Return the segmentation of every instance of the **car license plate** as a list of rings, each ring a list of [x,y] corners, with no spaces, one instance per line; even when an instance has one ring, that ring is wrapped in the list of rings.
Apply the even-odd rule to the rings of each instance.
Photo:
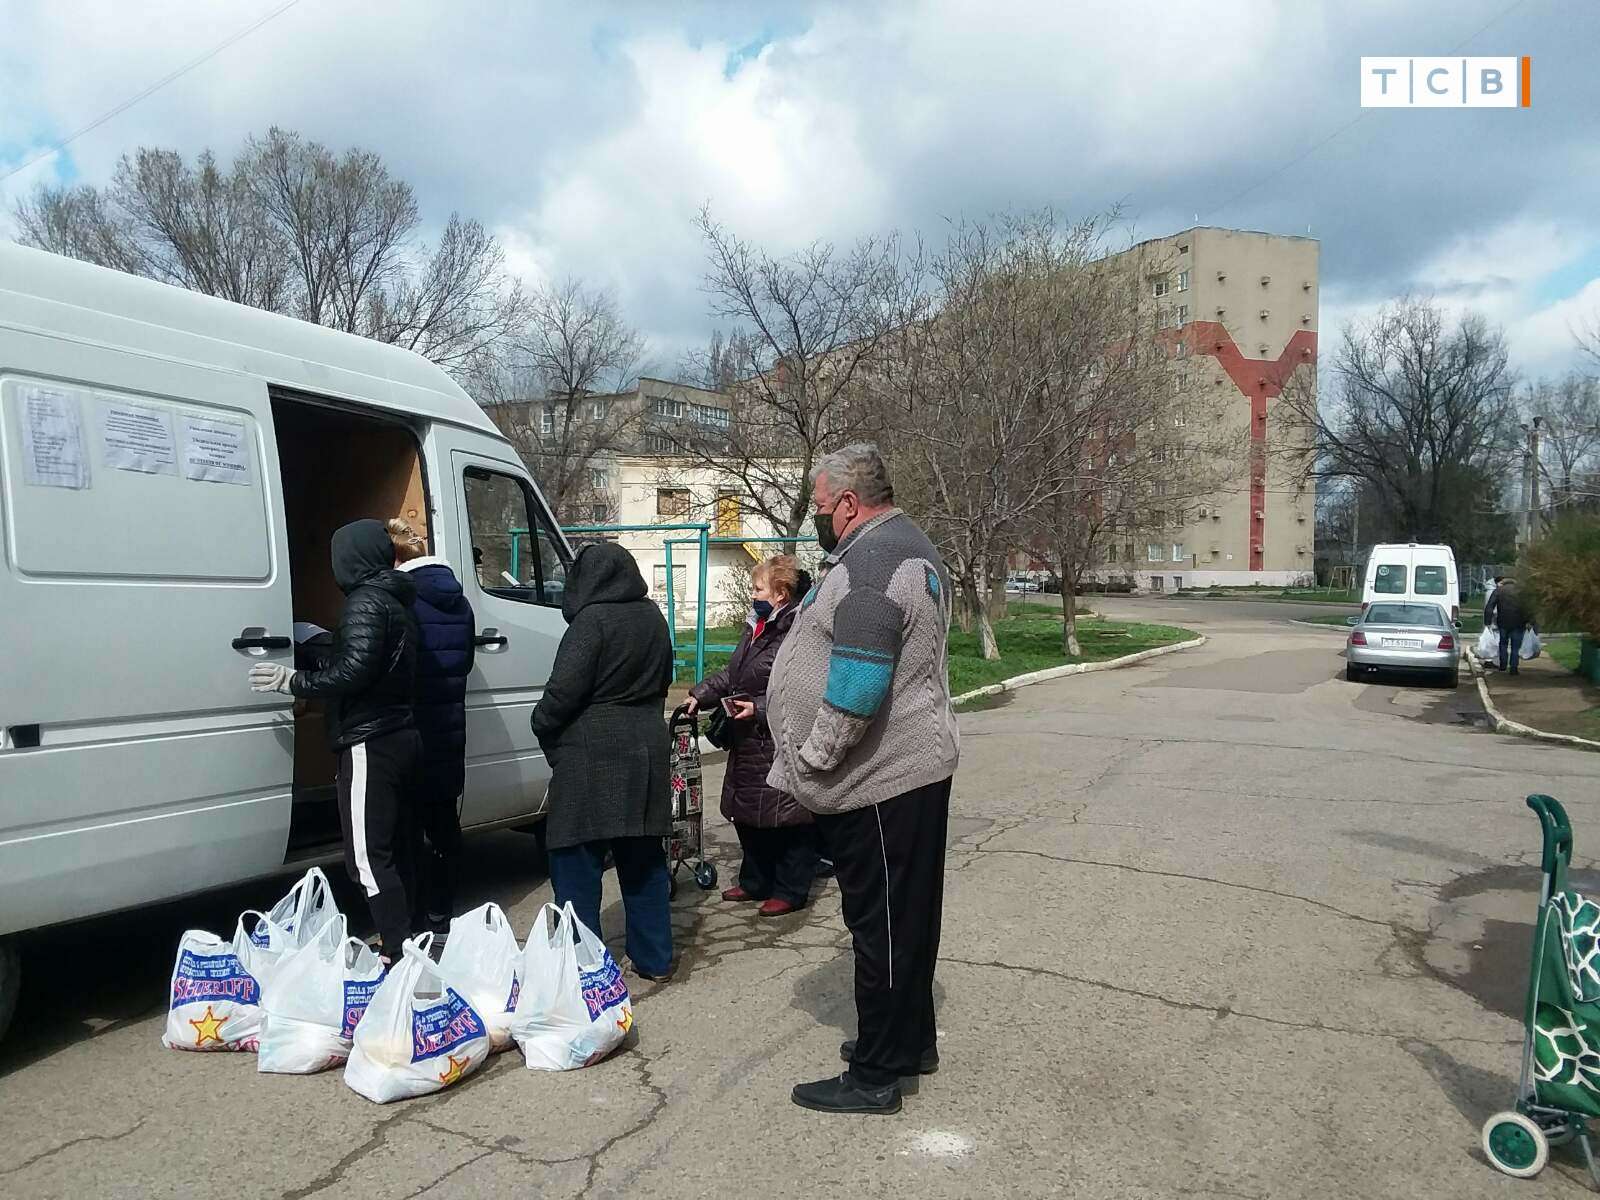
[[[1421,639],[1389,638],[1383,638],[1383,645],[1390,648],[1421,649],[1422,645]]]

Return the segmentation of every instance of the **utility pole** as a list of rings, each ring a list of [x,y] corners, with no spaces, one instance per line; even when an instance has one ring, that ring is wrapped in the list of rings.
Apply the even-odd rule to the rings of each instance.
[[[1535,533],[1542,531],[1542,510],[1540,494],[1541,438],[1541,417],[1534,416],[1531,423],[1529,454],[1531,466],[1530,475],[1530,497],[1529,542],[1533,540]]]
[[[1525,424],[1521,426],[1528,437],[1528,443],[1523,452],[1521,502],[1521,544],[1525,546],[1531,543],[1533,526],[1532,509],[1532,500],[1533,496],[1532,483],[1534,467],[1532,457],[1533,432],[1529,426]]]

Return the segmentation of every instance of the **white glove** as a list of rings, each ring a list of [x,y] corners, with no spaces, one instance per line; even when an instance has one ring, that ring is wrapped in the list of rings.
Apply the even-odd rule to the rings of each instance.
[[[292,695],[290,682],[295,672],[288,667],[273,663],[257,663],[250,668],[249,680],[252,690],[259,692],[278,692]]]

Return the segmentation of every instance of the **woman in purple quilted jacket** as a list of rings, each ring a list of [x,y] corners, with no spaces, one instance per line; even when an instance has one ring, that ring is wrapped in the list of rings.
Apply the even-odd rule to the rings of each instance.
[[[818,870],[819,844],[813,817],[793,797],[766,785],[776,749],[766,721],[766,691],[773,663],[811,581],[792,556],[782,555],[763,560],[754,570],[752,608],[745,631],[726,668],[708,677],[692,691],[688,704],[691,712],[710,709],[727,701],[733,740],[723,784],[720,809],[734,825],[744,852],[738,884],[722,893],[724,901],[761,901],[760,915],[776,918],[805,907]]]

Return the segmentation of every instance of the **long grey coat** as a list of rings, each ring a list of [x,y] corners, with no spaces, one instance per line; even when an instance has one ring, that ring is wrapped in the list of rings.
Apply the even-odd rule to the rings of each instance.
[[[652,601],[632,555],[617,545],[602,542],[582,550],[567,577],[563,608],[569,627],[560,644],[547,688],[532,715],[532,728],[553,770],[547,817],[548,845],[555,850],[613,837],[667,836],[671,822],[669,779],[670,736],[663,709],[672,678],[672,650],[665,619]]]

